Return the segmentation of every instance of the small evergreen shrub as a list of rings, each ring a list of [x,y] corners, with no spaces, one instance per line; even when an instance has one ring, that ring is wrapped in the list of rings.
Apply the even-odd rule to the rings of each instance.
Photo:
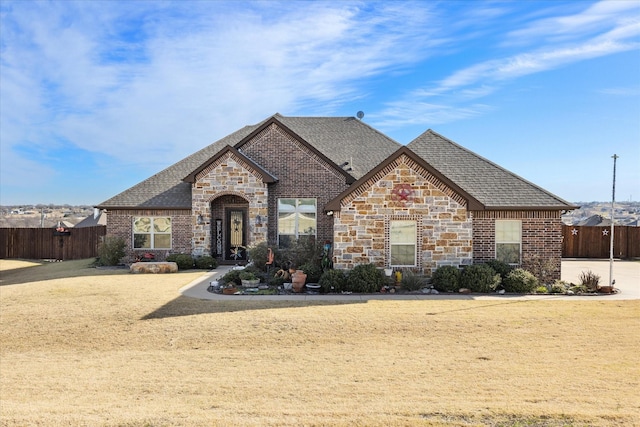
[[[383,272],[377,268],[375,264],[361,264],[354,267],[348,275],[347,278],[347,291],[359,293],[369,293],[378,292],[386,283],[386,279]]]
[[[306,283],[318,283],[319,280],[322,274],[322,270],[320,266],[314,263],[308,262],[301,265],[298,269],[303,271],[307,276]]]
[[[125,256],[125,250],[126,244],[123,238],[114,236],[105,236],[98,249],[98,257],[97,264],[103,266],[115,266],[119,264],[121,259]]]
[[[321,276],[318,283],[321,287],[321,291],[324,293],[338,293],[346,290],[346,277],[345,273],[341,270],[332,269],[324,272]]]
[[[179,270],[185,270],[193,268],[194,264],[194,260],[191,255],[187,254],[171,254],[166,257],[166,261],[172,262],[176,263]]]
[[[204,269],[208,270],[217,268],[218,266],[218,261],[214,258],[210,256],[201,256],[195,259],[195,267],[198,269]]]
[[[436,290],[443,292],[457,292],[460,288],[460,278],[461,272],[456,266],[446,265],[437,268],[432,275],[431,282]]]
[[[504,281],[509,273],[513,270],[513,267],[507,263],[496,259],[485,262],[485,264],[492,268],[494,271],[500,275],[502,281]]]
[[[241,284],[240,274],[242,270],[229,270],[221,279],[221,280],[225,285],[240,286]]]
[[[405,270],[402,275],[401,286],[404,289],[410,291],[415,291],[419,290],[427,285],[428,281],[423,275],[417,274],[411,270]]]
[[[579,277],[580,285],[586,288],[586,292],[597,292],[599,283],[600,279],[600,276],[596,274],[589,270],[581,273]]]
[[[545,294],[549,293],[549,289],[545,286],[539,286],[535,289],[535,293],[538,294]]]
[[[500,283],[501,279],[499,274],[495,272],[492,268],[485,264],[478,264],[465,267],[461,273],[460,278],[460,287],[469,289],[473,292],[486,293],[493,292]]]
[[[509,273],[503,284],[505,291],[516,293],[531,293],[539,286],[539,280],[530,272],[521,268],[516,268]]]

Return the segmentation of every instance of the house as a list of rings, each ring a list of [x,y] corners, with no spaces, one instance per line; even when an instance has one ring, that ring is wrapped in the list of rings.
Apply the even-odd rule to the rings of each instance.
[[[553,261],[556,278],[560,277],[562,228],[561,213],[576,207],[429,129],[405,147],[355,117],[288,117],[276,114],[259,123],[240,129],[97,206],[107,213],[107,234],[125,237],[132,259],[137,251],[154,252],[158,260],[170,253],[210,254],[224,262],[240,262],[247,259],[247,247],[265,241],[274,246],[285,247],[296,239],[310,238],[332,242],[334,267],[346,269],[362,263],[374,263],[380,267],[412,267],[428,274],[441,265],[468,265],[498,258],[513,264],[523,265],[540,258]]]

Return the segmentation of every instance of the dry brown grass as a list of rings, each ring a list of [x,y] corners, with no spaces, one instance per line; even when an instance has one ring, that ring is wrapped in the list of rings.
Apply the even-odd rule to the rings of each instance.
[[[169,275],[130,275],[126,271],[86,269],[86,263],[69,262],[8,270],[13,263],[1,261],[2,279],[0,290],[0,425],[93,426],[276,426],[292,425],[371,426],[621,426],[640,425],[638,352],[639,348],[640,301],[372,301],[365,303],[291,302],[204,301],[180,297],[177,290],[203,273],[187,272]]]

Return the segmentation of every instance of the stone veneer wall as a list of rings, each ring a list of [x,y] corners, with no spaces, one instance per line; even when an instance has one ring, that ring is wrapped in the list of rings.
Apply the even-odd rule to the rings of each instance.
[[[438,267],[444,265],[466,265],[472,263],[472,223],[466,208],[466,201],[454,192],[434,176],[407,157],[403,155],[374,176],[343,200],[340,212],[334,212],[334,230],[335,234],[334,253],[334,268],[347,269],[363,263],[373,263],[380,267],[387,267],[389,263],[389,223],[393,220],[404,219],[417,221],[417,269],[425,274],[429,275]],[[394,194],[393,189],[398,184],[410,184],[414,193],[408,201],[401,200]]]
[[[509,220],[518,219],[522,221],[522,264],[525,268],[530,265],[539,261],[550,264],[552,269],[550,276],[554,279],[560,279],[562,251],[562,228],[561,213],[557,211],[480,211],[473,213],[473,234],[474,262],[479,263],[495,259],[495,221],[501,219]]]
[[[302,143],[297,140],[275,124],[272,124],[239,148],[241,152],[266,169],[278,178],[278,183],[269,184],[269,202],[268,238],[269,244],[275,245],[277,241],[277,199],[282,198],[317,198],[317,241],[322,242],[328,240],[333,241],[333,218],[326,215],[323,209],[325,205],[348,187],[344,176],[332,166]]]
[[[198,174],[192,188],[192,221],[193,235],[192,252],[196,255],[211,254],[212,242],[212,228],[210,223],[212,219],[211,202],[218,197],[229,195],[239,196],[248,202],[248,220],[249,224],[248,245],[252,245],[267,240],[267,224],[264,220],[259,225],[256,220],[258,214],[265,219],[268,214],[268,189],[260,174],[256,172],[242,159],[231,153],[222,156]],[[205,220],[205,224],[197,224],[197,215],[202,215]]]
[[[159,261],[164,260],[169,253],[191,253],[191,223],[192,219],[191,210],[161,210],[155,209],[151,210],[138,209],[134,210],[108,210],[107,215],[107,236],[113,236],[122,237],[126,243],[124,263],[132,262],[138,254],[145,253],[153,253]],[[146,217],[170,217],[172,221],[172,248],[168,250],[144,249],[133,249],[133,234],[132,230],[134,217]]]

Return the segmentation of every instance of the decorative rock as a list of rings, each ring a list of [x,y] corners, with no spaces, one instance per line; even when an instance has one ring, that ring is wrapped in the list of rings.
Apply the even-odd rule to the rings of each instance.
[[[178,272],[178,265],[174,262],[137,262],[130,265],[130,273],[150,273],[154,274],[169,273],[174,273]]]
[[[471,293],[471,290],[467,288],[460,288],[459,291],[459,293],[463,294],[467,294]]]

